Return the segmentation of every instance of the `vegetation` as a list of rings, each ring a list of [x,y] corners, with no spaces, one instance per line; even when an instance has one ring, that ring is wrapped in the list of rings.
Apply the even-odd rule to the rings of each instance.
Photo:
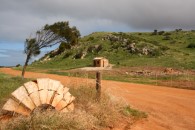
[[[188,72],[189,71],[194,72],[195,66],[195,52],[192,47],[195,42],[195,31],[182,31],[180,28],[175,31],[167,32],[163,31],[159,31],[155,30],[156,35],[150,35],[152,34],[147,32],[137,33],[126,33],[120,32],[116,33],[110,32],[99,32],[93,33],[80,39],[78,44],[70,49],[70,47],[65,47],[64,51],[62,51],[60,55],[55,55],[54,52],[50,52],[38,61],[31,64],[28,68],[29,71],[45,72],[71,76],[79,76],[79,74],[75,75],[75,72],[69,71],[70,69],[74,69],[82,67],[89,67],[93,65],[93,58],[99,56],[106,57],[113,66],[114,70],[104,72],[103,79],[139,83],[160,85],[166,86],[183,88],[194,89],[193,83],[195,82],[194,73]],[[135,71],[141,71],[143,70],[150,71],[149,68],[158,68],[157,70],[153,70],[153,74],[149,76],[145,75],[134,75],[130,74],[136,70],[130,70],[135,67],[140,68]],[[163,76],[164,72],[162,71],[167,68],[172,68],[181,74],[167,75]],[[84,72],[80,74],[81,78],[87,72]],[[164,37],[170,37],[170,39],[164,39]],[[156,71],[161,74],[156,75]],[[127,68],[123,72],[123,68]],[[20,67],[15,69],[21,69]],[[161,72],[158,71],[159,68]],[[127,71],[129,74],[126,74]]]
[[[50,47],[54,45],[59,43],[64,44],[68,44],[71,46],[75,45],[78,43],[78,39],[80,36],[80,34],[76,27],[69,27],[69,23],[67,22],[58,22],[51,25],[47,25],[47,24],[41,29],[37,31],[35,37],[33,38],[26,39],[25,43],[25,47],[24,52],[27,56],[26,59],[23,69],[22,74],[22,79],[24,76],[24,74],[29,61],[33,56],[36,56],[40,54],[41,49],[46,47]],[[61,52],[63,50],[60,50],[60,54]]]
[[[12,92],[18,87],[22,85],[23,85],[23,83],[28,81],[28,79],[22,80],[20,80],[22,79],[18,77],[14,77],[10,76],[0,73],[0,108],[1,108],[3,104],[4,104],[6,100],[10,95],[11,91]]]
[[[191,43],[186,47],[189,48],[195,48],[195,43]]]
[[[65,70],[73,68],[77,68],[85,66],[90,66],[93,58],[97,56],[102,56],[108,58],[111,64],[115,64],[116,67],[120,67],[123,66],[127,67],[140,66],[163,67],[170,67],[178,69],[195,69],[195,52],[188,48],[186,48],[189,44],[195,42],[195,32],[183,31],[178,32],[175,31],[171,32],[166,32],[162,35],[150,35],[150,33],[143,33],[140,36],[139,33],[109,33],[105,32],[93,33],[80,39],[79,44],[72,48],[66,47],[64,51],[59,55],[54,56],[56,57],[49,60],[47,60],[46,57],[49,56],[53,57],[53,53],[46,54],[46,56],[30,65],[29,70],[33,70],[33,68],[51,70],[56,69]],[[114,41],[116,39],[104,39],[108,36],[117,37],[122,37],[123,40],[125,39],[125,41]],[[75,59],[79,54],[83,56],[83,59]],[[171,40],[163,40],[165,36],[171,37]],[[130,47],[132,43],[135,43],[135,48]],[[142,52],[145,48],[146,52]]]
[[[142,119],[147,117],[146,113],[133,109],[124,102],[121,102],[121,99],[113,98],[115,97],[109,96],[103,92],[100,101],[97,101],[96,94],[96,90],[90,86],[84,87],[79,87],[75,88],[70,86],[70,93],[76,97],[75,103],[75,111],[68,113],[62,113],[58,112],[53,109],[44,109],[41,107],[34,110],[31,116],[27,117],[21,116],[17,116],[6,123],[0,122],[0,129],[5,130],[9,129],[10,130],[17,130],[40,129],[60,129],[75,130],[101,129],[117,127],[119,125],[115,123],[123,122],[123,124],[126,124],[126,127],[130,127],[131,124],[139,119]],[[6,79],[9,82],[4,82],[3,85],[6,86],[10,85],[10,83],[14,84],[18,81],[21,81],[21,79],[16,78],[17,80],[12,79],[16,77],[10,77],[6,75],[0,75],[2,80]],[[9,95],[11,92],[6,90],[6,94],[1,95],[1,99],[6,97],[5,95]],[[2,87],[0,92],[5,89]],[[0,82],[0,86],[3,84]],[[12,89],[16,89],[14,86]],[[18,85],[20,84],[15,84]]]

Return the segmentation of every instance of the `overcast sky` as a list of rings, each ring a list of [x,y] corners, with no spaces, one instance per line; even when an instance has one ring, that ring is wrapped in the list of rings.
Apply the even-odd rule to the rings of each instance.
[[[194,14],[195,10],[194,6],[195,4],[195,0],[0,0],[0,50],[10,49],[20,51],[22,55],[23,43],[30,35],[32,33],[39,29],[46,24],[51,24],[58,21],[69,21],[71,26],[76,26],[80,31],[83,36],[91,33],[97,31],[123,31],[127,32],[144,31],[153,31],[154,29],[163,30],[169,30],[177,28],[188,29],[188,30],[195,29],[195,16]],[[6,58],[5,55],[10,56],[11,54],[2,53],[2,51],[0,51],[0,66],[2,63],[2,57]],[[19,64],[23,61],[18,61]]]

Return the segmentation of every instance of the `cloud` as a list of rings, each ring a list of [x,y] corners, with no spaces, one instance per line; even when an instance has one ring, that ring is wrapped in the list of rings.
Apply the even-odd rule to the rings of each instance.
[[[19,64],[23,65],[26,59],[26,55],[22,52],[24,51],[18,50],[9,50],[5,49],[7,50],[0,50],[0,66],[14,66],[18,64]],[[43,56],[47,53],[47,49],[46,49],[42,51],[40,55],[36,57],[32,57],[32,58],[29,63],[30,63],[35,60],[37,60]]]
[[[25,56],[21,51],[11,50],[4,50],[2,51],[1,49],[0,54],[0,59],[1,63],[0,61],[0,66],[15,66],[17,64],[23,64],[24,60],[25,60]]]
[[[1,0],[0,9],[0,18],[1,16],[0,25],[0,40],[24,41],[29,35],[47,23],[51,24],[57,21],[70,21],[71,25],[76,25],[80,29],[82,34],[85,35],[90,33],[93,31],[97,31],[101,30],[108,31],[131,31],[161,29],[176,29],[174,28],[193,29],[195,26],[195,17],[193,13],[195,12],[195,7],[194,9],[195,1],[193,0],[146,0],[148,1],[140,0],[78,0],[16,0]]]

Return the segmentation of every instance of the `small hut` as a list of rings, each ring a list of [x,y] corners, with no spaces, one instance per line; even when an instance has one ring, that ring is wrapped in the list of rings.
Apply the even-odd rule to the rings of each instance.
[[[107,59],[103,57],[97,57],[93,59],[93,66],[96,67],[108,67],[109,66],[109,62],[108,59]]]

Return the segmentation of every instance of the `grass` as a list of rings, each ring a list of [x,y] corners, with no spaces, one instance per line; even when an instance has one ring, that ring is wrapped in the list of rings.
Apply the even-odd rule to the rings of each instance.
[[[65,50],[65,52],[55,57],[48,61],[43,62],[37,61],[27,67],[27,71],[32,71],[48,73],[68,76],[79,77],[85,77],[83,73],[77,72],[76,73],[72,72],[67,72],[68,70],[77,68],[84,67],[92,66],[92,62],[94,57],[101,56],[106,57],[110,63],[115,65],[114,69],[137,67],[144,68],[151,68],[155,67],[162,68],[172,68],[177,70],[186,71],[195,71],[195,52],[194,48],[188,48],[189,44],[195,44],[195,32],[187,31],[176,32],[176,31],[165,32],[165,33],[161,35],[152,35],[151,36],[152,32],[138,33],[121,33],[103,32],[99,32],[93,33],[80,39],[80,44],[76,47],[69,50]],[[182,88],[195,89],[194,86],[195,79],[192,73],[186,81],[186,74],[180,76],[170,75],[163,76],[159,75],[157,82],[155,76],[136,76],[128,75],[120,73],[114,74],[104,73],[103,79],[137,83],[148,84],[153,84],[174,87]],[[160,54],[158,55],[140,55],[136,53],[134,55],[125,49],[123,43],[119,42],[112,42],[108,40],[101,40],[105,36],[110,35],[110,34],[122,37],[128,39],[131,43],[135,42],[137,46],[142,47],[151,47],[157,48],[155,52]],[[101,45],[103,49],[98,52],[88,52],[84,59],[75,59],[73,58],[76,53],[80,51],[86,51],[90,47],[96,46],[97,45]],[[187,88],[185,85],[178,83],[181,81],[186,82],[190,81]],[[163,40],[166,34],[170,37],[170,40]],[[173,79],[176,84],[166,83]],[[88,78],[94,78],[93,74],[88,74]],[[72,54],[67,57],[63,57],[68,53]],[[20,67],[14,69],[17,69],[21,70],[21,67]]]
[[[143,112],[141,112],[135,109],[133,109],[129,106],[127,106],[123,109],[122,113],[127,116],[133,116],[135,118],[139,118],[137,119],[142,118],[147,118],[147,114]]]
[[[178,88],[195,90],[195,78],[194,74],[190,74],[189,72],[184,72],[180,74],[163,74],[163,72],[160,73],[159,70],[154,70],[150,72],[154,73],[150,75],[140,74],[134,74],[136,71],[143,70],[143,68],[141,68],[137,70],[130,69],[129,67],[126,67],[125,70],[124,70],[119,67],[120,68],[115,68],[112,70],[106,71],[102,71],[102,79],[105,80],[112,80],[117,81],[134,83],[145,84],[155,85],[162,86],[173,87]],[[47,73],[60,75],[74,77],[79,77],[86,78],[95,79],[95,71],[87,71],[89,72],[77,70],[73,71],[63,71],[63,72],[59,70],[51,70],[47,72],[45,73]],[[134,72],[132,75],[131,71],[133,70]]]
[[[74,102],[75,106],[75,111],[67,113],[62,113],[58,112],[53,109],[48,109],[36,108],[31,115],[27,117],[21,116],[17,116],[10,120],[9,122],[5,123],[0,122],[0,130],[26,130],[33,129],[31,130],[39,129],[48,130],[53,129],[80,130],[92,130],[90,129],[99,130],[109,128],[118,127],[118,123],[122,122],[126,124],[126,126],[130,126],[134,122],[140,119],[147,118],[147,115],[143,112],[141,112],[130,107],[125,102],[121,102],[121,99],[118,99],[102,91],[101,99],[99,102],[97,99],[96,91],[94,87],[88,86],[74,87],[70,87],[70,93],[77,98]],[[11,84],[16,84],[9,87],[9,91],[5,91],[5,95],[1,95],[1,99],[4,98],[8,98],[9,94],[17,88],[14,86],[19,86],[24,83],[20,81],[20,78],[12,77],[2,74],[1,75],[0,80],[5,80],[8,82],[1,82],[0,87],[3,83],[4,86],[8,86]],[[6,88],[1,88],[1,92]]]
[[[24,84],[23,83],[27,82],[29,79],[26,79],[22,80],[21,77],[15,77],[7,75],[0,73],[0,107],[2,107],[2,105],[10,95],[11,93],[12,92],[20,86]]]
[[[42,62],[38,61],[35,62],[26,69],[33,71],[40,70],[67,70],[81,67],[92,66],[92,59],[97,56],[103,56],[109,59],[110,63],[115,65],[119,67],[125,67],[123,66],[130,67],[140,66],[163,67],[170,67],[180,69],[195,69],[195,53],[194,48],[187,48],[188,44],[195,43],[195,32],[185,31],[179,32],[171,31],[170,34],[171,40],[163,40],[164,35],[151,35],[151,32],[146,33],[142,33],[140,36],[139,33],[121,33],[123,34],[118,33],[102,32],[93,33],[80,39],[80,43],[77,47],[70,50],[65,50],[65,52],[53,58],[49,61]],[[128,39],[132,42],[135,42],[137,46],[141,46],[141,48],[147,46],[152,46],[158,50],[154,53],[158,53],[161,55],[153,55],[155,56],[150,55],[146,56],[137,54],[132,54],[127,50],[123,48],[123,43],[117,42],[113,43],[108,40],[102,41],[102,37],[106,36],[109,34],[113,34]],[[81,51],[86,51],[90,46],[101,45],[102,49],[98,52],[88,52],[84,59],[74,59],[74,55]],[[67,57],[64,57],[66,54],[71,52],[71,55]],[[21,69],[20,67],[16,69]],[[117,47],[113,46],[117,45]]]

